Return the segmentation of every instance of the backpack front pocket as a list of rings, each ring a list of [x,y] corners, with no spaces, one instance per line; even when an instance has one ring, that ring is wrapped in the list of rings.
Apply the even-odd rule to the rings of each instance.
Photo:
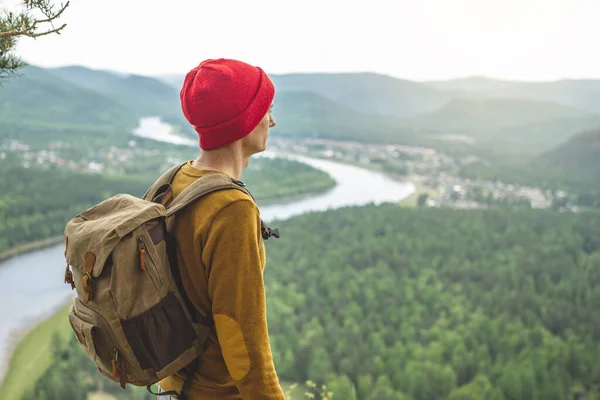
[[[94,362],[98,363],[98,356],[96,347],[94,339],[94,330],[97,328],[92,324],[80,319],[71,309],[68,316],[72,328],[74,332],[76,337],[84,349]]]
[[[118,345],[113,333],[107,321],[98,313],[86,306],[77,298],[74,305],[70,307],[68,318],[72,328],[78,340],[84,349],[95,363],[101,373],[124,386],[125,383],[126,367],[123,350]]]

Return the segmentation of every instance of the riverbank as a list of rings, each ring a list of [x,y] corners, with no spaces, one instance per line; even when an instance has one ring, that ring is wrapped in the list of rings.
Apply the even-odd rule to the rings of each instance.
[[[421,193],[431,194],[435,193],[435,189],[420,183],[417,175],[411,175],[409,176],[393,173],[371,165],[366,165],[362,163],[350,161],[345,159],[332,159],[318,154],[314,155],[287,150],[285,151],[277,151],[278,154],[282,156],[292,156],[309,157],[320,160],[335,162],[367,170],[381,174],[397,182],[409,183],[414,187],[414,191],[410,195],[399,201],[399,205],[404,206],[416,206],[416,201]]]
[[[316,196],[323,195],[329,192],[335,188],[335,185],[327,187],[311,192],[302,193],[295,195],[287,196],[276,198],[260,200],[259,198],[256,202],[259,207],[272,205],[277,204],[283,205],[310,198]]]
[[[0,253],[0,262],[5,261],[13,257],[21,255],[38,250],[40,250],[60,243],[64,240],[64,236],[55,236],[48,238],[24,244]]]
[[[43,249],[63,242],[64,236],[55,236],[37,241],[27,243],[0,253],[0,262],[5,261],[13,257],[23,255],[34,251]],[[267,206],[275,204],[286,204],[320,195],[325,194],[335,188],[335,183],[334,185],[321,188],[320,189],[295,195],[271,198],[262,200],[257,200],[258,207]]]
[[[410,195],[404,199],[399,202],[399,205],[403,207],[418,207],[418,199],[421,194],[426,194],[430,197],[437,195],[438,192],[433,188],[420,183],[416,177],[411,177],[407,179],[415,186],[415,191]]]
[[[22,329],[14,333],[8,346],[7,366],[0,370],[0,391],[3,399],[20,399],[23,395],[25,390],[33,385],[46,371],[52,360],[52,342],[51,337],[56,333],[66,338],[72,333],[66,317],[69,302],[65,302],[49,316],[39,321],[34,321]]]

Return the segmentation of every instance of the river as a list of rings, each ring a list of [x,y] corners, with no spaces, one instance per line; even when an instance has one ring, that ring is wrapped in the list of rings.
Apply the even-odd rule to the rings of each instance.
[[[15,257],[0,263],[0,322],[0,382],[4,374],[10,349],[19,331],[52,313],[74,293],[63,281],[65,264],[63,245],[56,245],[51,247]],[[325,193],[293,201],[265,205],[261,207],[261,215],[265,221],[286,219],[303,213],[357,205],[376,204],[399,201],[411,194],[415,189],[411,183],[397,181],[377,172],[332,161],[296,155],[280,154],[265,152],[261,157],[285,157],[303,162],[328,173],[336,182],[336,186]],[[195,141],[171,135],[168,125],[155,118],[142,119],[136,134],[161,141],[198,146]]]

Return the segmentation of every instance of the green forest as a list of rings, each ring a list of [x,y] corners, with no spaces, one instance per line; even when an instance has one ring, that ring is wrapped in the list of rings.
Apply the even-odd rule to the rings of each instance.
[[[268,261],[265,276],[267,286],[268,318],[275,363],[281,381],[325,383],[338,400],[561,400],[600,399],[600,313],[600,216],[595,214],[562,214],[549,211],[410,209],[389,205],[346,208],[325,213],[313,213],[278,222],[283,238],[267,244]],[[117,385],[100,378],[79,346],[57,342],[53,364],[24,399],[81,399],[82,394],[100,389],[121,399],[142,400],[142,391],[121,392]],[[72,382],[67,393],[64,383],[68,378]],[[72,379],[77,368],[78,379]]]
[[[399,399],[408,400],[453,399],[535,400],[600,398],[600,365],[597,361],[600,346],[600,215],[564,214],[541,211],[475,211],[402,209],[391,206],[355,208],[302,216],[281,223],[282,241],[268,244],[268,309],[275,361],[282,379],[326,381],[338,398],[368,400]]]

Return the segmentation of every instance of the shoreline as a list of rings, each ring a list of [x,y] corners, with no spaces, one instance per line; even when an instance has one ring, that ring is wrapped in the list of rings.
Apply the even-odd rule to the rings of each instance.
[[[0,262],[6,261],[14,257],[32,252],[46,248],[60,243],[64,241],[64,236],[62,235],[60,236],[54,236],[36,241],[26,243],[11,249],[1,252],[0,253]]]
[[[5,380],[11,369],[17,349],[19,348],[34,331],[44,324],[47,323],[70,304],[70,298],[65,298],[65,300],[53,309],[49,311],[39,318],[29,321],[19,328],[12,330],[8,341],[4,345],[5,356],[3,360],[0,360],[0,390],[5,386]]]
[[[15,257],[46,248],[62,243],[64,240],[64,235],[59,236],[54,236],[44,239],[27,243],[0,253],[0,263]],[[313,191],[300,194],[261,200],[257,200],[256,202],[259,207],[277,204],[285,204],[310,197],[324,194],[336,187],[335,183],[333,186],[329,186]]]
[[[325,187],[314,191],[287,196],[269,199],[259,200],[261,199],[255,201],[259,207],[263,206],[267,206],[271,205],[278,204],[284,205],[292,202],[305,199],[310,197],[322,195],[326,193],[335,188],[337,184],[333,184],[335,185]]]

